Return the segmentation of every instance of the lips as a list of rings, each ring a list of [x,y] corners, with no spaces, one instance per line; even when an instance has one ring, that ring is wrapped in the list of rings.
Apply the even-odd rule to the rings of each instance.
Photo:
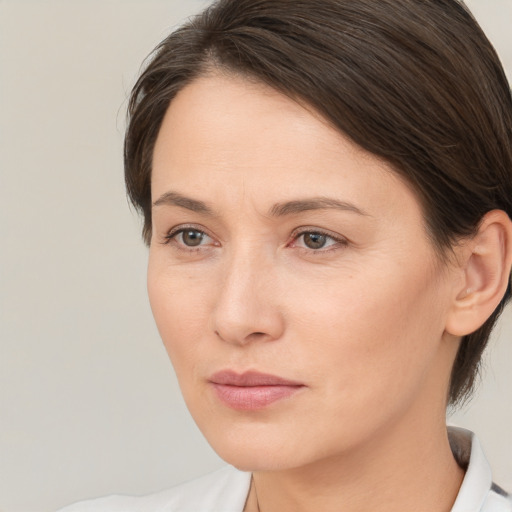
[[[209,381],[218,399],[230,408],[249,411],[262,409],[277,401],[289,398],[303,388],[303,384],[295,381],[291,381],[274,375],[251,371],[240,374],[231,370],[225,370],[211,375]]]

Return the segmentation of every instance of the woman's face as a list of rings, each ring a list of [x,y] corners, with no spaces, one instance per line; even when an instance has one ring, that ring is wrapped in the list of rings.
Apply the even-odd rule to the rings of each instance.
[[[175,369],[187,405],[202,432],[220,456],[241,469],[287,469],[346,454],[373,439],[382,438],[400,430],[404,433],[444,414],[444,402],[456,343],[444,332],[453,288],[449,269],[439,263],[426,234],[420,206],[414,194],[387,165],[331,128],[321,117],[264,85],[224,75],[200,78],[182,90],[172,102],[163,122],[155,147],[152,179],[153,227],[148,274],[149,297],[156,322]]]

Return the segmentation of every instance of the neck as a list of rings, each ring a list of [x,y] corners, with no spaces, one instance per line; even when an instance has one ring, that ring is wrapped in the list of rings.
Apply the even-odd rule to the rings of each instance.
[[[420,422],[401,426],[382,433],[352,452],[318,461],[305,467],[282,471],[257,472],[253,473],[253,483],[246,507],[246,512],[308,512],[320,510],[324,512],[365,512],[369,510],[381,512],[395,512],[399,510],[413,510],[417,512],[449,512],[455,500],[464,475],[463,470],[457,465],[450,448],[443,414],[435,428]]]

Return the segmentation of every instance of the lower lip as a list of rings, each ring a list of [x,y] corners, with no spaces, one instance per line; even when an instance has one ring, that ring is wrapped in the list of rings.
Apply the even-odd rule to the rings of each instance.
[[[279,385],[251,386],[235,386],[212,383],[213,388],[217,396],[223,403],[231,408],[238,410],[259,410],[268,406],[273,403],[290,397],[303,388],[303,386]]]

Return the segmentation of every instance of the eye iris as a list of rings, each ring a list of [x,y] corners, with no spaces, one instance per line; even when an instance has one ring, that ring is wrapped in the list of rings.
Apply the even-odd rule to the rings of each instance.
[[[186,230],[188,231],[183,231],[182,235],[183,243],[188,246],[199,246],[204,237],[204,234],[196,230]]]
[[[327,239],[326,235],[319,233],[305,233],[304,236],[304,242],[307,247],[311,249],[319,249],[325,246]]]

